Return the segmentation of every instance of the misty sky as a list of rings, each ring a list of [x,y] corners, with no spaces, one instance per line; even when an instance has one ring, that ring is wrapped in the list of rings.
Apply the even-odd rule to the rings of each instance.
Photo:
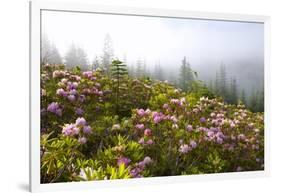
[[[229,69],[230,76],[241,76],[241,71],[245,69],[250,69],[244,73],[246,79],[250,75],[258,78],[263,79],[264,49],[264,26],[260,23],[235,22],[203,20],[170,18],[133,16],[102,14],[83,13],[50,11],[42,11],[42,33],[46,34],[51,41],[55,43],[62,56],[64,55],[71,44],[73,43],[83,48],[91,61],[96,55],[101,57],[103,48],[105,35],[109,33],[113,41],[114,55],[121,60],[126,55],[128,63],[133,64],[139,59],[145,59],[147,67],[152,66],[159,61],[164,68],[176,69],[180,66],[183,56],[186,56],[192,67],[204,78],[208,78],[213,77],[220,63],[223,62]]]

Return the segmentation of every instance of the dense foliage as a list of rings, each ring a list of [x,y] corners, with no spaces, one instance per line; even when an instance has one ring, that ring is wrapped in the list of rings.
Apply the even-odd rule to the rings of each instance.
[[[263,170],[264,145],[264,126],[263,113],[254,113],[246,109],[243,104],[233,105],[225,103],[219,98],[214,97],[200,82],[194,82],[190,93],[186,93],[165,82],[153,80],[146,78],[133,78],[128,76],[125,66],[119,61],[113,61],[110,75],[99,69],[92,71],[81,71],[78,67],[67,71],[61,65],[43,65],[41,75],[41,183],[93,180],[116,179],[209,173]]]

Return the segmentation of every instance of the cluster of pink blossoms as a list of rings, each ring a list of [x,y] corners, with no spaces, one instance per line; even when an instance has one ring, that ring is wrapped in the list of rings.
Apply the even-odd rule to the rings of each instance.
[[[53,71],[53,78],[58,78],[63,77],[68,73],[66,71],[60,70],[57,70]]]
[[[92,133],[92,130],[90,126],[86,124],[88,123],[86,121],[82,116],[81,118],[77,118],[75,124],[72,124],[74,123],[64,125],[63,129],[62,130],[62,134],[66,136],[72,136],[70,137],[79,136],[78,140],[81,144],[85,144],[87,141],[87,137],[86,139],[85,135],[88,135]],[[82,133],[80,132],[82,129]]]
[[[59,116],[62,116],[62,110],[60,106],[57,102],[52,102],[52,103],[48,105],[47,110],[48,111],[54,113]]]
[[[86,71],[82,73],[83,76],[93,81],[95,81],[97,79],[94,75],[93,71]]]
[[[131,161],[129,158],[121,156],[122,157],[119,157],[117,161],[117,165],[120,166],[122,164],[123,164],[127,167]]]
[[[137,109],[137,115],[141,118],[149,115],[151,112],[148,108],[147,110],[141,109]]]
[[[144,145],[150,145],[154,144],[154,143],[153,139],[149,138],[141,137],[143,138],[139,138],[141,139],[138,141],[139,144]]]
[[[147,156],[143,159],[144,160],[140,162],[135,164],[135,165],[131,170],[130,168],[130,173],[131,177],[135,178],[139,178],[144,177],[141,174],[145,168],[149,165],[153,163],[153,160],[148,156]]]
[[[179,105],[177,106],[182,106],[186,104],[186,101],[184,97],[180,99],[171,99],[170,102],[172,104]]]
[[[227,137],[225,136],[219,127],[211,127],[210,129],[206,128],[204,128],[204,130],[206,134],[205,138],[203,138],[207,141],[213,141],[219,144],[222,144]]]
[[[193,140],[192,140],[188,143],[190,144],[181,144],[179,150],[180,153],[185,154],[186,154],[191,151],[191,150],[196,148],[197,147],[197,143]]]
[[[140,144],[145,145],[152,145],[154,142],[152,138],[151,139],[152,135],[152,130],[148,128],[144,130],[144,137],[142,137],[139,141]]]
[[[161,122],[161,121],[166,119],[166,116],[161,112],[157,112],[155,111],[151,113],[152,117],[154,123],[157,124]]]
[[[57,78],[61,78],[61,79],[58,83],[59,88],[55,91],[57,95],[66,99],[72,103],[75,104],[74,110],[76,114],[80,116],[84,114],[84,110],[82,108],[82,103],[86,102],[87,96],[88,95],[95,95],[97,96],[99,101],[102,102],[103,98],[102,97],[106,94],[111,92],[110,90],[104,91],[101,90],[101,84],[97,82],[96,83],[97,78],[93,71],[89,71],[83,72],[81,76],[77,75],[69,74],[68,72],[64,71],[56,70],[58,71],[54,71],[53,76]],[[84,86],[81,81],[81,77],[83,77],[92,81],[93,85],[89,87],[88,85]],[[98,106],[97,109],[98,111]]]
[[[79,85],[79,82],[74,81],[74,82],[67,80],[69,79],[64,78],[58,83],[61,88],[58,88],[56,92],[56,94],[62,97],[68,98],[67,99],[71,102],[73,102],[77,100],[84,103],[85,97],[84,95],[79,95],[77,89]],[[76,77],[75,79],[77,79]]]
[[[101,90],[100,89],[101,85],[99,84],[101,83],[95,82],[94,86],[91,88],[84,88],[82,92],[87,95],[88,94],[94,94],[100,97],[104,96],[105,93]],[[98,78],[94,75],[93,71],[84,71],[82,75],[86,78],[92,81],[96,81],[97,79]]]
[[[135,126],[137,133],[140,133],[143,137],[140,138],[138,142],[139,144],[144,145],[150,145],[154,144],[154,142],[152,138],[153,134],[151,129],[146,127],[144,123],[137,123]],[[147,121],[149,118],[150,114],[152,114],[155,112],[151,112],[149,109],[145,110],[141,109],[137,109],[136,113],[137,111],[138,118],[143,118]]]

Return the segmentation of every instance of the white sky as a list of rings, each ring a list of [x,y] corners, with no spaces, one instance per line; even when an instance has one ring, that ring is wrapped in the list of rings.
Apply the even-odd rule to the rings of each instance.
[[[173,68],[180,65],[183,56],[186,56],[193,67],[197,68],[208,65],[210,66],[220,64],[222,61],[228,65],[235,65],[234,63],[238,61],[248,62],[252,64],[263,63],[263,51],[264,31],[263,24],[255,23],[232,22],[203,20],[168,18],[118,15],[50,11],[42,11],[42,33],[46,34],[51,41],[53,41],[63,56],[72,43],[77,44],[87,52],[90,62],[96,55],[101,56],[103,47],[105,35],[109,33],[113,41],[114,55],[122,60],[125,53],[126,54],[128,63],[133,63],[140,58],[145,59],[147,66],[154,66],[155,62],[160,61],[162,65],[168,68]]]

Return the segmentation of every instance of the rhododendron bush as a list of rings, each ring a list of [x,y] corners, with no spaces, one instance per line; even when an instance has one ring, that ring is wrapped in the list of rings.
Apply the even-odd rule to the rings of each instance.
[[[159,176],[184,175],[244,171],[264,170],[264,120],[263,113],[254,113],[246,109],[243,104],[231,105],[224,102],[220,98],[194,91],[190,93],[185,93],[166,82],[147,79],[135,79],[124,75],[116,88],[116,78],[106,75],[100,69],[82,72],[79,68],[65,70],[63,66],[55,65],[43,65],[41,75],[41,182],[46,183],[76,181],[135,178]]]

